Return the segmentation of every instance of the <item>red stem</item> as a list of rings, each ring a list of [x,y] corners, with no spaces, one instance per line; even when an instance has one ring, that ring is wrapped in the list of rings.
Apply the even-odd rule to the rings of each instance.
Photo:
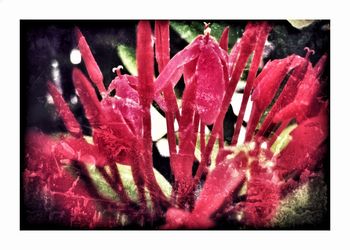
[[[219,147],[220,149],[224,147],[224,131],[222,126],[221,129],[219,133]]]
[[[245,142],[251,141],[253,137],[254,133],[261,116],[262,111],[255,105],[253,105],[252,109],[248,123],[246,131],[245,140]]]
[[[132,175],[135,182],[136,187],[137,187],[139,203],[144,210],[147,208],[145,194],[144,185],[145,187],[145,180],[144,178],[145,174],[143,170],[140,165],[141,161],[142,163],[142,158],[139,153],[137,149],[138,149],[138,145],[136,143],[132,149],[132,154],[131,152],[133,162],[131,170],[132,170]]]
[[[144,130],[143,137],[143,149],[141,153],[143,156],[144,171],[145,175],[146,185],[149,189],[152,201],[155,207],[156,214],[164,200],[166,202],[166,198],[159,186],[157,182],[153,171],[152,148],[151,125],[150,107],[145,107],[143,110],[144,113],[143,118],[143,126]]]
[[[157,182],[153,171],[152,148],[151,123],[150,108],[154,93],[154,84],[153,80],[154,68],[154,62],[153,64],[154,56],[152,42],[152,32],[150,23],[147,21],[140,21],[137,28],[137,43],[136,56],[138,64],[138,74],[139,80],[138,91],[143,112],[142,118],[143,126],[143,136],[142,145],[140,145],[141,151],[139,152],[143,158],[141,168],[143,168],[146,185],[150,193],[151,198],[154,205],[155,213],[156,214],[160,212],[160,205],[165,205],[166,198],[159,186]]]
[[[179,117],[179,112],[176,100],[176,97],[170,84],[168,84],[164,91],[164,97],[166,104],[167,111],[165,111],[167,130],[168,141],[170,154],[170,159],[173,166],[174,156],[177,152],[176,147],[176,139],[174,126],[175,116]],[[166,65],[170,59],[170,47],[169,40],[170,42],[169,27],[169,21],[155,21],[155,34],[156,40],[155,44],[156,50],[156,58],[158,65],[159,73],[161,73]]]

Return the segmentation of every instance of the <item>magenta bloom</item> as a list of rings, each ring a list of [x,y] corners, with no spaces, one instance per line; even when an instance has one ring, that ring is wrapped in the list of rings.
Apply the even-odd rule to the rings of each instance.
[[[309,61],[314,52],[306,47],[304,57],[293,54],[285,58],[269,61],[261,67],[266,42],[273,27],[267,22],[249,22],[241,38],[230,48],[228,26],[223,32],[219,41],[212,37],[209,24],[204,26],[204,35],[199,35],[187,46],[171,57],[170,52],[170,34],[168,21],[156,21],[153,30],[150,21],[140,21],[137,27],[136,40],[137,77],[122,73],[122,67],[114,68],[115,78],[107,85],[83,34],[76,28],[77,45],[81,53],[88,75],[77,68],[72,69],[72,81],[92,131],[92,137],[85,136],[78,121],[54,83],[48,81],[48,92],[52,97],[57,113],[64,123],[68,133],[56,135],[50,135],[35,131],[28,131],[25,138],[26,167],[24,174],[25,197],[31,197],[33,190],[49,203],[50,209],[58,213],[65,226],[76,228],[121,228],[126,227],[168,229],[204,229],[220,227],[220,220],[229,218],[232,224],[255,228],[269,228],[284,198],[311,178],[327,150],[327,139],[329,135],[329,104],[322,96],[323,83],[322,73],[328,58],[325,54],[315,66]],[[156,102],[165,115],[172,180],[167,181],[153,168],[151,105]],[[224,119],[242,74],[248,62],[249,68],[241,104],[230,145],[224,142]],[[239,136],[242,131],[249,98],[253,102],[243,141],[239,141]],[[174,88],[183,79],[185,85],[181,100],[176,96]],[[170,187],[170,191],[165,190],[163,181]],[[211,132],[206,132],[206,126],[211,126]],[[199,162],[198,168],[193,168],[195,161]]]

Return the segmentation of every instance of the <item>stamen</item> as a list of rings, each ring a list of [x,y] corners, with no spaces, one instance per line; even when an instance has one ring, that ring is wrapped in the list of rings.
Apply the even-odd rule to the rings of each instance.
[[[118,77],[121,77],[122,76],[121,71],[122,68],[123,70],[123,66],[121,65],[117,66],[119,67],[114,67],[112,70],[113,73],[117,73]]]
[[[204,22],[204,35],[209,36],[211,31],[210,25],[212,24]]]
[[[306,47],[303,49],[307,52],[305,56],[305,59],[308,59],[311,54],[314,55],[315,53],[316,52],[308,47]]]

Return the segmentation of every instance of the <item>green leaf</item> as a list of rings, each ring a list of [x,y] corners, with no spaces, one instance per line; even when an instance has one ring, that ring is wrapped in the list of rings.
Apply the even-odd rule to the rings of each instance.
[[[186,41],[186,42],[191,43],[195,37],[204,33],[204,22],[194,21],[190,22],[170,21],[170,25],[173,30],[180,35],[180,37]],[[213,22],[210,26],[211,30],[211,34],[218,42],[222,33],[226,26],[230,26],[229,39],[229,48],[231,48],[236,42],[238,38],[242,35],[244,26],[243,28],[238,25],[230,25],[230,23],[224,22]]]
[[[118,196],[97,170],[96,166],[92,165],[87,165],[87,169],[98,191],[103,197],[115,200],[119,200]],[[134,181],[132,174],[131,167],[126,165],[119,164],[118,163],[116,167],[119,172],[125,191],[132,200],[137,201],[137,188]],[[172,192],[172,188],[169,182],[155,169],[153,169],[155,176],[156,180],[166,197],[169,198]],[[109,166],[105,166],[107,172],[109,172]]]
[[[117,53],[126,69],[128,70],[131,75],[137,75],[137,71],[136,56],[135,49],[130,47],[126,45],[121,44],[117,46]]]
[[[87,170],[99,194],[104,198],[118,201],[119,199],[118,195],[115,192],[112,188],[106,181],[103,176],[102,176],[94,165],[85,165],[87,166]]]
[[[126,165],[118,164],[117,167],[121,177],[123,185],[126,191],[130,198],[136,200],[137,198],[137,188],[133,179],[132,174],[131,167]],[[161,189],[167,198],[171,198],[170,197],[172,191],[172,187],[168,181],[155,169],[153,168],[156,180]]]

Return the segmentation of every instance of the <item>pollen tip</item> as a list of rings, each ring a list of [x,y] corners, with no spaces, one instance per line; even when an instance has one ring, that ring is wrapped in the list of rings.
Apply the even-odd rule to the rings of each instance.
[[[304,49],[306,52],[305,58],[308,59],[310,55],[314,55],[315,53],[316,52],[308,47],[305,47]]]
[[[212,24],[210,23],[208,23],[204,22],[204,35],[209,36],[211,31],[210,25]]]
[[[112,71],[113,73],[117,73],[118,77],[121,77],[122,76],[121,71],[122,68],[123,70],[123,66],[121,65],[118,66],[113,68]]]

